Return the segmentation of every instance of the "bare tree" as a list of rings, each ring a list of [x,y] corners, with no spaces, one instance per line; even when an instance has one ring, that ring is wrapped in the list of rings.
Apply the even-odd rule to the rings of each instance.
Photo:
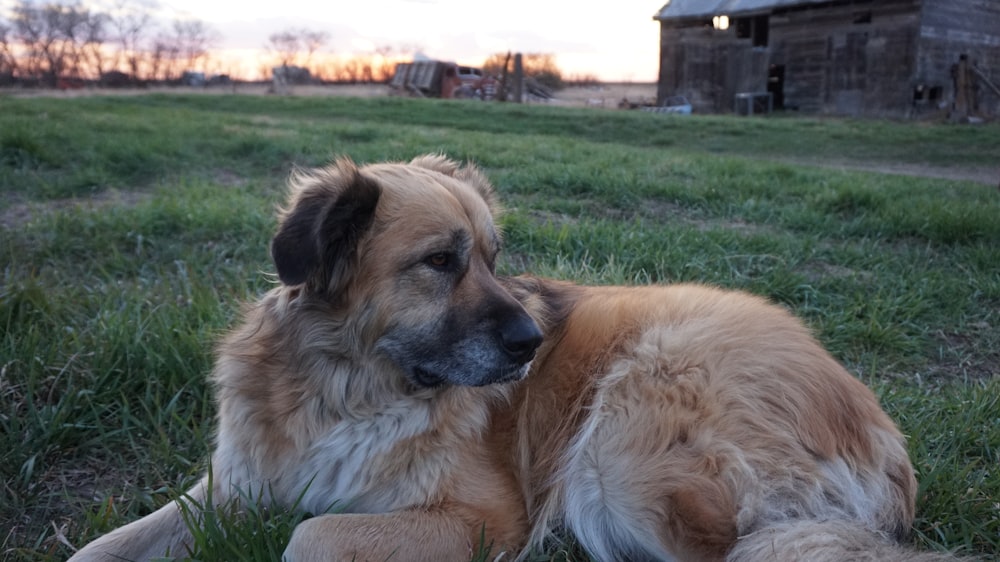
[[[0,20],[0,82],[12,79],[18,70],[17,59],[14,53],[13,41],[14,43],[13,28],[6,22]]]
[[[92,73],[103,64],[101,46],[105,40],[105,16],[78,4],[67,5],[54,3],[37,5],[29,0],[22,0],[12,8],[13,18],[5,42],[9,51],[4,58],[10,57],[14,61],[8,64],[17,67],[21,78],[39,80],[47,85],[55,86],[63,76],[84,77]],[[12,44],[11,37],[21,44],[15,48]]]
[[[289,28],[270,35],[265,48],[272,56],[276,66],[284,67],[299,66],[305,67],[313,73],[318,74],[318,70],[315,66],[314,56],[329,40],[329,33],[322,31],[318,31],[301,28]]]
[[[153,43],[149,54],[150,64],[150,71],[149,78],[155,80],[171,81],[179,76],[177,69],[179,65],[180,55],[180,48],[176,39],[173,35],[162,32],[157,35]]]
[[[329,41],[329,33],[322,31],[314,31],[303,29],[301,32],[303,45],[306,51],[305,61],[302,66],[310,67],[313,62],[313,57],[315,53]]]
[[[211,27],[199,20],[175,20],[169,33],[160,32],[154,41],[149,57],[152,77],[168,81],[178,79],[183,71],[196,69],[205,66],[212,46],[217,40],[218,35]]]
[[[114,39],[117,45],[115,58],[111,65],[113,68],[125,69],[132,79],[136,80],[140,78],[140,65],[143,57],[153,54],[144,50],[142,46],[153,23],[151,11],[154,5],[146,2],[131,0],[117,0],[109,17],[110,24],[114,31]],[[150,51],[156,50],[154,44]]]
[[[374,82],[374,67],[372,54],[359,54],[354,57],[354,59],[357,63],[357,74],[352,81],[360,83],[370,83]]]
[[[109,15],[91,11],[83,24],[82,35],[82,57],[89,74],[99,79],[105,72],[109,62],[103,46],[108,40]]]
[[[209,55],[211,47],[218,41],[218,33],[203,21],[199,20],[176,20],[173,25],[174,32],[181,60],[185,65],[187,70],[192,70],[204,66]]]
[[[47,56],[51,73],[56,80],[63,75],[79,77],[83,74],[83,37],[85,33],[86,23],[89,18],[89,10],[80,6],[64,6],[56,4],[44,5],[43,12],[55,39],[51,47],[47,52]]]
[[[388,82],[394,74],[395,66],[392,60],[392,56],[395,50],[393,46],[389,45],[384,45],[375,48],[375,53],[379,60],[379,65],[377,69],[378,77],[378,81],[383,82]]]
[[[285,67],[294,66],[301,50],[302,44],[300,36],[300,31],[295,29],[288,29],[269,35],[268,42],[266,48],[276,59],[279,66]]]
[[[47,44],[53,40],[49,36],[41,10],[28,0],[22,0],[12,9],[13,19],[13,34],[16,41],[20,43],[22,47],[21,64],[22,78],[39,79],[45,69],[45,61],[44,51],[48,48]]]
[[[355,83],[358,81],[361,74],[361,64],[357,58],[352,58],[340,65],[336,80],[339,82]]]
[[[161,40],[162,36],[157,36],[152,43],[147,54],[147,60],[148,70],[145,79],[150,80],[159,80],[164,69],[166,63],[168,59],[167,54],[167,45]]]

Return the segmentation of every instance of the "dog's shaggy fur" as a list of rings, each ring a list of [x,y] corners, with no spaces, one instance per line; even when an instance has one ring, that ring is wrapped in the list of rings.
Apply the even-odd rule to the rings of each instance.
[[[493,190],[481,173],[438,156],[424,156],[409,163],[356,166],[348,160],[292,177],[290,199],[271,247],[280,285],[247,310],[243,322],[221,343],[213,375],[220,419],[211,475],[179,501],[205,501],[210,481],[216,503],[264,490],[262,501],[318,514],[295,529],[285,560],[467,560],[484,542],[512,558],[542,543],[554,528],[565,527],[598,560],[791,560],[908,559],[910,554],[893,544],[908,533],[914,514],[915,481],[902,436],[867,388],[843,369],[790,313],[755,296],[696,285],[585,287],[529,277],[497,278],[493,268],[500,246]],[[95,541],[75,555],[74,561],[137,559],[185,553],[191,539],[176,502]],[[324,514],[336,502],[342,513]]]

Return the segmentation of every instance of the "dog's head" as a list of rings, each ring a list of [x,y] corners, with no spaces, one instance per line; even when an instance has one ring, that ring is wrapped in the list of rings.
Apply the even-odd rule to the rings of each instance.
[[[410,382],[422,388],[448,384],[478,386],[521,379],[543,338],[538,326],[495,277],[495,264],[502,240],[494,223],[495,203],[491,186],[480,172],[471,166],[462,168],[441,156],[424,156],[405,164],[377,164],[360,168],[348,159],[340,159],[330,166],[293,175],[289,203],[282,213],[279,228],[270,249],[281,283],[295,288],[296,297],[320,304],[337,318],[337,338],[351,338],[357,352],[379,354],[397,365]]]

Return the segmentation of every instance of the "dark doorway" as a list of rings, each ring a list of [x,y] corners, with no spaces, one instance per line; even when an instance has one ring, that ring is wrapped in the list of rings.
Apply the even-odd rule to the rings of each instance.
[[[771,94],[774,111],[784,109],[784,92],[785,70],[785,65],[770,64],[768,73],[767,90]]]

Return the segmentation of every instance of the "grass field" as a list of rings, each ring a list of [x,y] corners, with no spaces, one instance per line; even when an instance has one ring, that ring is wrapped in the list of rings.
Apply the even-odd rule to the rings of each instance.
[[[479,163],[493,179],[507,207],[505,274],[526,271],[589,283],[705,282],[766,295],[802,316],[836,357],[873,388],[907,435],[921,487],[913,539],[921,547],[991,556],[1000,552],[1000,196],[995,185],[822,168],[801,162],[847,161],[875,169],[901,164],[949,169],[996,167],[1000,159],[1000,128],[800,118],[743,119],[423,100],[154,95],[65,99],[0,98],[0,452],[0,556],[5,560],[61,560],[75,547],[174,498],[203,471],[215,413],[204,378],[211,365],[212,343],[238,315],[239,304],[271,286],[267,246],[285,177],[293,166],[316,166],[341,153],[363,163],[440,152]],[[281,549],[295,520],[290,514],[213,514],[196,556],[202,560],[268,560]],[[540,558],[580,559],[580,553],[553,551]]]

